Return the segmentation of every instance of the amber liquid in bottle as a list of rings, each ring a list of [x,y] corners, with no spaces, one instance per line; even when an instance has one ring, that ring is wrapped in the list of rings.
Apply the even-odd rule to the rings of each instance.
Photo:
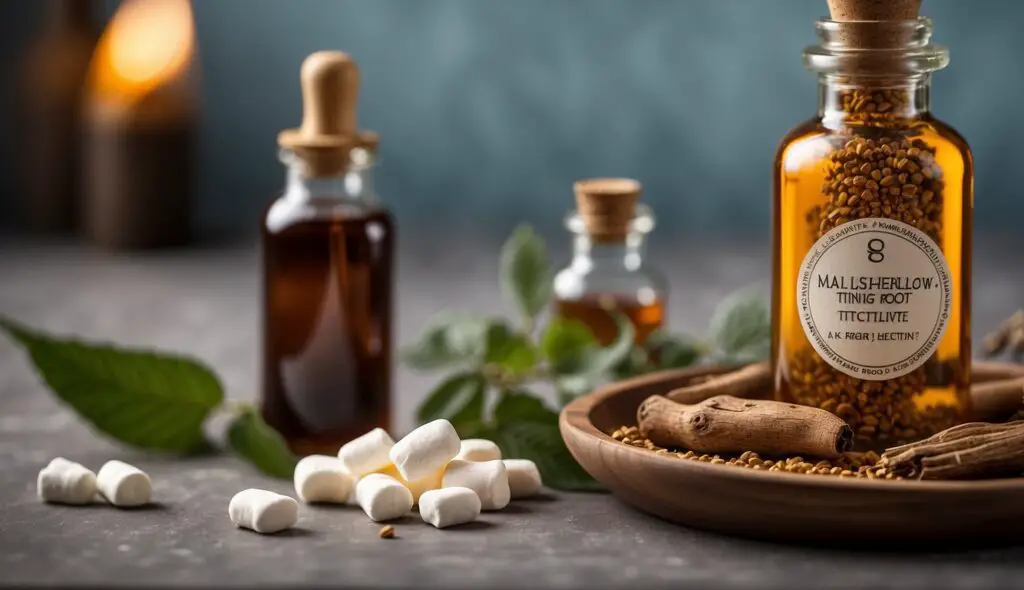
[[[600,344],[607,345],[614,341],[619,331],[610,311],[616,311],[626,316],[636,328],[635,342],[639,344],[645,341],[648,336],[662,325],[664,317],[664,306],[659,298],[650,303],[642,303],[637,300],[617,295],[595,293],[586,295],[579,299],[571,300],[556,299],[555,311],[559,316],[580,321],[590,329]]]
[[[394,225],[390,214],[381,209],[328,219],[298,220],[275,231],[263,227],[264,290],[263,311],[263,414],[265,420],[285,437],[296,454],[335,454],[341,445],[375,427],[387,427],[390,419],[391,332]]]

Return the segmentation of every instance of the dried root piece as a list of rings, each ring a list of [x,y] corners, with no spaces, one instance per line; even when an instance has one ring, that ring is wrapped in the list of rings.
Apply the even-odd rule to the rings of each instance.
[[[970,389],[971,409],[973,415],[982,420],[1003,419],[1024,408],[1024,378],[1011,378],[973,384]]]
[[[771,371],[769,362],[763,362],[746,366],[738,370],[709,378],[700,383],[676,389],[666,395],[670,400],[684,404],[697,404],[713,396],[726,395],[741,398],[756,398],[763,397],[771,385]]]
[[[831,413],[815,408],[765,400],[744,400],[729,396],[716,396],[694,405],[679,404],[665,397],[655,395],[646,399],[638,409],[638,425],[641,432],[655,444],[671,448],[685,448],[704,453],[736,453],[749,451],[771,455],[789,455],[802,454],[826,458],[836,457],[852,448],[853,432],[847,424]]]
[[[974,479],[998,476],[1024,471],[1024,421],[1019,420],[1005,424],[967,423],[946,430],[921,441],[888,449],[883,455],[880,464],[901,475],[923,479]]]
[[[983,342],[983,352],[985,356],[990,357],[998,355],[1007,350],[1019,355],[1024,351],[1024,310],[1019,310],[1001,322],[997,328],[985,336]]]

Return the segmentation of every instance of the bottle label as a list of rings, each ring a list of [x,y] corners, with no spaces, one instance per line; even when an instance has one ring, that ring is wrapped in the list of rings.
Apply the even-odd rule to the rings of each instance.
[[[815,243],[805,257],[798,276],[797,298],[802,326],[814,350],[835,369],[857,378],[876,381],[891,379],[908,374],[923,365],[935,351],[948,324],[951,309],[952,287],[951,274],[944,256],[934,241],[915,227],[899,221],[881,218],[865,218],[843,224],[829,231]]]

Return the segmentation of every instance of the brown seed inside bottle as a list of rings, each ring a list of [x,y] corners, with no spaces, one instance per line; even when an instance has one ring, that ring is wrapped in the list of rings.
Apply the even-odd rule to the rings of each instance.
[[[393,223],[389,214],[378,210],[362,216],[328,220],[300,221],[275,232],[263,229],[264,290],[263,311],[264,346],[263,355],[262,412],[266,421],[280,432],[297,454],[335,454],[341,444],[375,427],[387,428],[390,418],[390,401]]]
[[[823,158],[824,184],[807,199],[825,199],[809,206],[804,213],[807,235],[798,239],[810,245],[834,228],[856,219],[880,217],[897,220],[921,230],[940,246],[946,243],[943,226],[947,188],[936,148],[924,139],[903,111],[913,101],[906,91],[895,89],[872,90],[866,87],[842,91],[840,104],[846,117]],[[854,430],[859,448],[879,448],[933,434],[954,424],[963,418],[963,403],[956,399],[956,390],[963,390],[964,368],[956,363],[942,362],[936,354],[920,368],[898,378],[882,381],[859,380],[833,367],[807,345],[787,350],[786,370],[782,382],[782,398],[831,411],[849,423]],[[957,262],[958,252],[948,249],[943,253]]]

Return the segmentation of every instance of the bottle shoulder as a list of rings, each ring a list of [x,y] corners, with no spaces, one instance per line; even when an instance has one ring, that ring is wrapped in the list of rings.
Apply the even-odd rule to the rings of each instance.
[[[825,127],[819,119],[810,119],[791,129],[780,141],[775,154],[774,170],[776,174],[799,171],[809,164],[824,158],[835,141],[835,132]]]
[[[890,136],[916,137],[937,148],[958,152],[969,165],[973,157],[968,143],[958,131],[950,125],[930,115],[909,122],[903,127],[845,126],[836,128],[827,126],[819,119],[813,118],[791,129],[782,139],[777,148],[775,160],[776,172],[801,169],[808,164],[825,157],[830,150],[840,147],[853,136],[861,136],[879,138]]]
[[[264,232],[276,233],[300,224],[326,224],[347,222],[374,221],[394,228],[394,219],[390,210],[378,202],[361,202],[329,198],[321,199],[292,199],[283,194],[272,201],[264,210],[262,221]]]
[[[776,155],[781,156],[794,146],[824,137],[828,134],[828,130],[824,127],[819,118],[811,118],[797,125],[789,130],[781,139],[776,149]]]
[[[632,296],[642,291],[652,290],[656,293],[663,295],[667,290],[667,282],[661,270],[649,265],[644,265],[634,268],[628,268],[622,265],[614,266],[604,266],[578,263],[570,264],[556,273],[553,280],[553,289],[555,297],[561,299],[576,299],[588,294],[601,293],[611,293]]]
[[[968,163],[973,162],[973,153],[966,139],[951,125],[939,119],[930,116],[926,121],[928,126],[935,136],[949,143],[951,147],[956,149]]]

